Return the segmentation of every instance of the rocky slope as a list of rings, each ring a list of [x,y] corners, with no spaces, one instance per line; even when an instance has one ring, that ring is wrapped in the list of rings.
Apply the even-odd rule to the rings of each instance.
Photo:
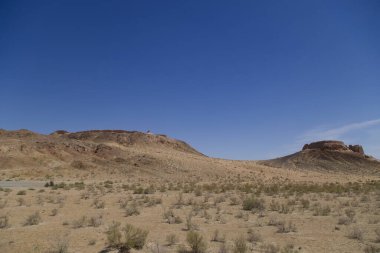
[[[258,163],[269,166],[292,169],[301,169],[336,172],[346,172],[358,174],[363,174],[380,175],[380,162],[376,159],[365,154],[362,146],[358,145],[347,145],[340,141],[320,141],[304,145],[301,151],[287,156],[269,160],[261,161]]]

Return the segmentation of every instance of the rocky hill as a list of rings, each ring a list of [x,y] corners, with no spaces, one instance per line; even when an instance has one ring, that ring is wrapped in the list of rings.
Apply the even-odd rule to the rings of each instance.
[[[53,174],[62,173],[72,170],[88,171],[93,173],[118,171],[122,173],[133,172],[144,170],[147,174],[161,171],[163,175],[179,168],[184,169],[188,168],[184,160],[196,157],[206,157],[186,143],[163,135],[133,131],[115,130],[93,130],[72,133],[61,130],[48,135],[40,134],[27,130],[8,131],[0,129],[0,171],[9,171],[26,170],[32,172],[41,171],[41,176],[49,171]]]
[[[380,174],[380,162],[376,159],[365,154],[362,146],[358,145],[347,145],[340,141],[330,140],[328,141],[322,141],[305,144],[301,151],[287,156],[269,160],[261,161],[258,163],[265,165],[275,167],[291,169],[300,169],[336,172],[346,172],[358,174],[370,174],[375,175]]]

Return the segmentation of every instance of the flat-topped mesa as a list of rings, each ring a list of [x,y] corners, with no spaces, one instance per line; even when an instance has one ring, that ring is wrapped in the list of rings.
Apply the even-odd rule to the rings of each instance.
[[[307,144],[304,145],[302,151],[307,150],[311,150],[332,151],[347,151],[357,153],[363,155],[364,155],[364,151],[362,146],[360,145],[348,145],[348,146],[341,141],[329,140],[327,141],[320,141]]]

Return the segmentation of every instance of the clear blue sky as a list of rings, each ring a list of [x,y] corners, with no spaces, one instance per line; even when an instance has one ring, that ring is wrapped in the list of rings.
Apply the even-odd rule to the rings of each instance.
[[[380,1],[350,0],[219,1],[120,1],[67,1],[37,1],[0,0],[0,128],[9,129],[25,128],[42,133],[49,133],[58,129],[73,131],[89,129],[106,129],[149,130],[185,140],[205,154],[216,157],[240,159],[264,159],[291,153],[301,148],[304,142],[325,138],[333,138],[363,144],[369,154],[380,156]]]

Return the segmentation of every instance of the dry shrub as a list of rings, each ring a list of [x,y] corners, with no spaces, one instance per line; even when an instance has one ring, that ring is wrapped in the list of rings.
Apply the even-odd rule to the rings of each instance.
[[[120,253],[124,253],[128,252],[132,249],[142,249],[145,244],[148,233],[148,231],[137,228],[127,223],[124,228],[120,231],[120,223],[116,223],[114,222],[108,229],[106,232],[107,236],[108,247],[112,249],[117,249]]]
[[[277,225],[277,233],[283,233],[296,232],[297,230],[296,226],[295,225],[295,224],[290,221],[286,222],[284,221],[280,221]]]
[[[0,216],[0,229],[8,228],[9,226],[9,219],[7,215],[2,215],[4,216]]]
[[[234,253],[245,253],[248,249],[245,236],[241,235],[239,237],[235,238],[234,243]]]
[[[24,222],[24,226],[34,225],[38,225],[41,221],[42,220],[40,215],[39,212],[36,212],[27,217],[26,221]]]
[[[207,245],[203,238],[204,237],[197,232],[195,231],[189,231],[186,238],[189,245],[192,253],[202,253],[206,252],[207,248]]]
[[[166,241],[168,246],[171,246],[177,243],[178,242],[178,238],[176,234],[172,233],[170,235],[169,233],[166,237]]]
[[[353,239],[355,239],[361,241],[363,240],[363,232],[360,228],[356,227],[354,227],[349,231],[348,238]]]
[[[254,243],[262,241],[262,237],[261,234],[256,231],[255,231],[251,229],[249,229],[248,232],[247,240],[252,243]]]

